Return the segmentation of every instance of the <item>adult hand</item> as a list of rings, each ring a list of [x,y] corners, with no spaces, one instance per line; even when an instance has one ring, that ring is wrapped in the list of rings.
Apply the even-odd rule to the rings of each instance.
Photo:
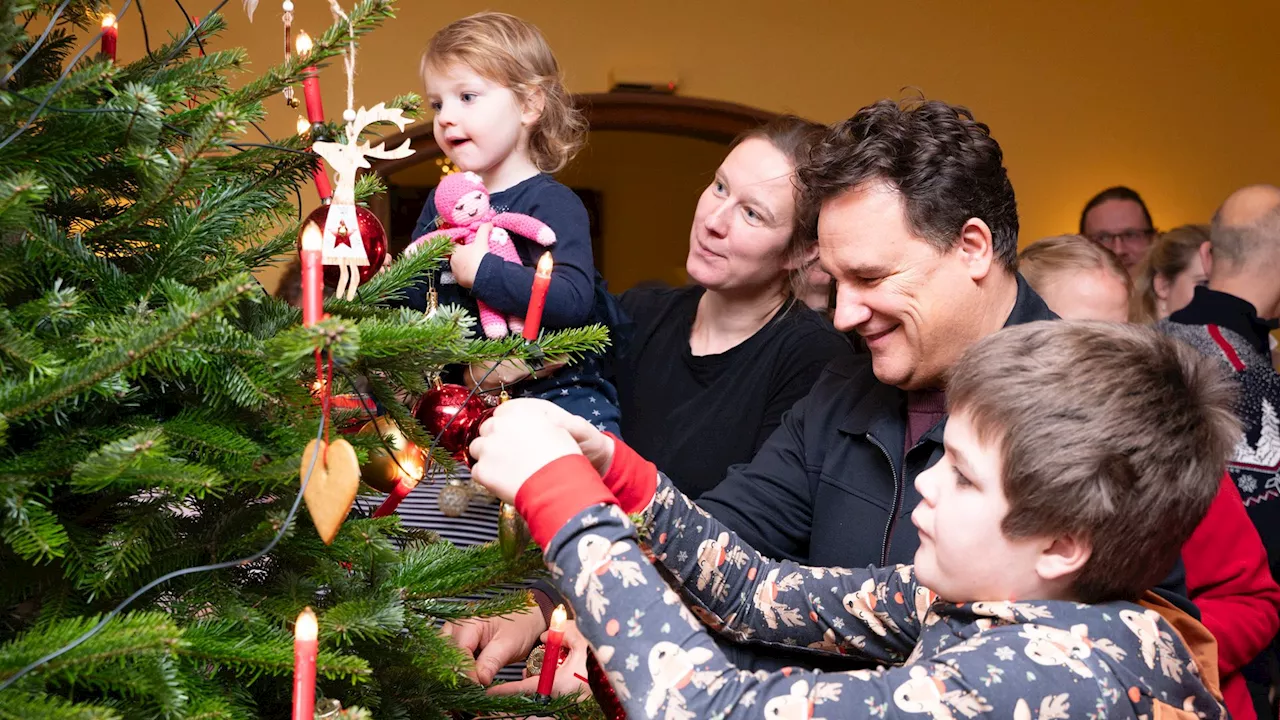
[[[547,627],[542,614],[536,608],[523,612],[486,619],[471,619],[446,623],[440,631],[443,635],[452,639],[458,647],[472,654],[475,660],[474,668],[467,673],[468,677],[484,686],[490,685],[499,670],[509,664],[526,657],[535,644],[539,636]]]
[[[474,388],[478,385],[481,390],[489,391],[505,386],[510,386],[533,377],[539,378],[549,376],[565,366],[565,362],[561,360],[546,363],[542,369],[532,373],[523,362],[518,360],[507,360],[497,364],[497,368],[492,373],[488,371],[496,365],[494,361],[481,362],[470,365],[464,379],[468,388]]]
[[[492,417],[481,426],[478,438],[472,442],[469,449],[476,461],[472,466],[472,478],[501,500],[511,503],[523,484],[535,473],[550,463],[562,457],[583,454],[577,443],[568,431],[556,424],[548,408],[564,412],[549,402],[531,399],[515,399],[497,407]]]
[[[587,678],[586,660],[590,647],[586,640],[576,628],[576,622],[570,621],[565,624],[563,644],[568,650],[568,654],[563,663],[558,667],[553,684],[552,691],[553,696],[565,695],[587,690],[587,685],[581,678]],[[489,695],[534,694],[537,689],[539,677],[535,675],[520,681],[505,683],[492,687],[487,691]],[[539,639],[546,642],[546,632]],[[550,662],[552,658],[544,658],[544,662]]]
[[[473,285],[480,265],[488,251],[488,237],[492,226],[486,223],[479,228],[474,239],[470,244],[457,246],[450,257],[451,269],[459,286],[470,289]]]

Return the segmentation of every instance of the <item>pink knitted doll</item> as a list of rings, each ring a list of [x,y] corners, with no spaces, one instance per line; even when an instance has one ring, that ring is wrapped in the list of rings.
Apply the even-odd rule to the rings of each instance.
[[[488,251],[507,262],[522,263],[507,230],[546,246],[554,244],[556,238],[553,230],[544,223],[531,216],[517,213],[498,213],[490,206],[490,196],[479,176],[471,172],[456,172],[447,175],[435,190],[435,202],[440,228],[425,234],[405,249],[407,254],[413,253],[429,238],[444,234],[457,244],[468,245],[474,240],[480,227],[487,223],[492,226],[488,239]],[[505,337],[509,332],[518,333],[524,328],[522,318],[505,316],[477,297],[481,325],[487,337],[495,339]]]

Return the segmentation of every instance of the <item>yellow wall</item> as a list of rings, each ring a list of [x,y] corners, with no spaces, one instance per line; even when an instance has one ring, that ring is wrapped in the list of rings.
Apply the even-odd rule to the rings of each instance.
[[[597,262],[613,291],[621,291],[648,279],[679,286],[687,282],[684,265],[688,249],[690,226],[698,197],[708,184],[727,149],[722,144],[682,137],[636,132],[601,131],[591,133],[586,148],[558,178],[570,187],[591,189],[601,193],[599,231],[606,247]],[[432,161],[393,175],[392,183],[430,187],[439,181],[439,170]]]
[[[454,18],[486,8],[514,12],[540,25],[556,50],[574,92],[606,91],[611,69],[640,66],[679,76],[681,94],[727,100],[834,122],[874,99],[899,96],[911,86],[931,97],[969,105],[1002,144],[1020,201],[1024,241],[1074,229],[1081,204],[1095,191],[1112,184],[1130,184],[1147,197],[1158,227],[1205,220],[1228,191],[1247,182],[1280,181],[1280,81],[1274,48],[1274,28],[1280,26],[1280,4],[1272,0],[1230,1],[1214,5],[1186,0],[1040,2],[1036,0],[920,0],[887,3],[760,0],[652,0],[643,3],[511,0],[487,3],[400,0],[398,18],[371,37],[361,50],[356,102],[370,104],[419,87],[416,71],[420,49],[433,30]],[[248,72],[261,71],[280,57],[279,2],[262,0],[252,26],[234,1],[226,6],[232,29],[220,42],[248,46],[254,61]],[[317,33],[330,19],[323,0],[296,0],[298,25]],[[153,37],[178,29],[180,20],[168,2],[146,3]],[[326,108],[335,117],[344,106],[340,63],[323,74]],[[122,20],[121,60],[142,53],[136,13]],[[267,128],[276,135],[292,132],[296,114],[273,101]]]

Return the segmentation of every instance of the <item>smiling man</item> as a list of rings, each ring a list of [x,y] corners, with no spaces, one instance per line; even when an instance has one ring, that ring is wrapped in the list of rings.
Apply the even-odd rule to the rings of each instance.
[[[817,566],[862,567],[910,563],[920,543],[910,515],[921,499],[914,480],[943,456],[946,381],[951,369],[970,346],[1004,327],[1057,317],[1016,272],[1018,222],[1016,202],[999,145],[968,110],[936,101],[904,105],[882,100],[832,128],[796,174],[807,212],[816,208],[821,263],[836,283],[834,322],[839,330],[858,333],[869,352],[830,363],[808,395],[792,408],[750,463],[731,467],[725,480],[698,499],[698,505],[766,557]],[[808,654],[799,657],[769,646],[764,656],[748,646],[725,643],[721,649],[740,668],[763,669],[789,665],[840,667],[849,664]],[[466,646],[509,645],[500,623],[488,623]],[[1168,598],[1194,613],[1178,578],[1170,578]]]
[[[1018,209],[999,145],[968,110],[941,102],[899,103],[881,100],[834,127],[797,174],[806,204],[817,209],[821,264],[836,282],[835,324],[840,331],[855,332],[867,343],[866,355],[834,361],[749,464],[733,468],[724,482],[701,498],[698,504],[767,557],[797,560],[808,565],[858,567],[910,562],[920,542],[909,516],[921,499],[913,481],[943,455],[946,380],[952,367],[972,344],[1004,327],[1057,317],[1017,272]],[[1193,613],[1178,577],[1170,577],[1168,596]],[[752,664],[739,654],[738,664]]]
[[[823,267],[836,281],[835,323],[839,330],[857,333],[866,343],[868,354],[830,364],[809,395],[796,405],[758,455],[699,501],[701,506],[734,529],[767,557],[797,559],[810,564],[855,567],[909,561],[919,541],[908,517],[920,499],[913,478],[940,458],[947,372],[971,344],[1005,326],[1056,317],[1016,273],[1018,218],[1015,198],[997,141],[967,110],[936,101],[907,105],[881,100],[834,127],[798,174],[805,202],[818,209],[818,236]]]

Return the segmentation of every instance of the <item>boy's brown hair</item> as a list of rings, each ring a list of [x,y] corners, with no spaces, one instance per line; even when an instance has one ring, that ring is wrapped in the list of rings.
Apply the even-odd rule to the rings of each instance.
[[[1147,327],[1098,322],[1041,321],[1002,330],[973,346],[955,367],[946,389],[950,412],[969,418],[982,441],[998,443],[1002,452],[1003,488],[1010,507],[1001,528],[1011,539],[1072,534],[1090,543],[1092,554],[1073,582],[1076,599],[1090,603],[1134,599],[1166,577],[1187,538],[1205,515],[1216,493],[1228,458],[1241,433],[1232,405],[1236,387],[1215,362],[1180,342]]]
[[[540,99],[542,106],[541,116],[529,132],[529,154],[536,167],[543,172],[554,173],[564,168],[584,145],[587,123],[566,89],[558,64],[545,38],[536,26],[509,14],[493,12],[481,12],[456,21],[439,30],[431,39],[421,61],[420,71],[424,78],[428,70],[441,69],[453,63],[465,65],[478,74],[511,90],[523,104]]]

